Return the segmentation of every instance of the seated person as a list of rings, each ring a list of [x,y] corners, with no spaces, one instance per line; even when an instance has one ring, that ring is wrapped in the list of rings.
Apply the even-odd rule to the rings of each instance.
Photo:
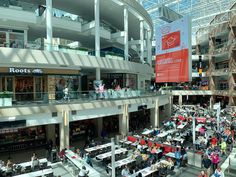
[[[155,154],[157,151],[156,146],[153,146],[151,150],[151,154]]]
[[[172,139],[172,138],[171,134],[168,134],[167,139],[167,141],[171,141]]]
[[[6,176],[11,175],[12,175],[13,171],[13,164],[11,160],[9,158],[6,165]]]
[[[59,153],[58,155],[62,160],[65,156],[65,151],[68,149],[64,148],[66,149],[62,149]]]
[[[121,173],[122,177],[128,177],[130,175],[130,171],[127,165],[126,165],[124,169],[122,169]]]
[[[168,169],[173,170],[174,168],[174,163],[172,159],[170,158],[168,158]]]
[[[139,144],[138,143],[137,148],[141,153],[143,149],[143,148],[141,144]]]
[[[87,171],[86,168],[87,167],[83,166],[82,167],[80,170],[78,177],[84,177],[88,175],[89,173],[88,169]]]
[[[167,173],[167,167],[165,165],[161,163],[159,171],[159,176],[164,175],[168,174]]]
[[[31,158],[31,165],[32,169],[34,169],[38,167],[39,167],[40,164],[36,154],[34,152],[33,155]]]

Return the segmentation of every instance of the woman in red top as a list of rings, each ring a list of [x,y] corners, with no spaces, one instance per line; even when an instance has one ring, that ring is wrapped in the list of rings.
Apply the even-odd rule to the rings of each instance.
[[[211,143],[214,149],[215,146],[217,146],[217,138],[216,137],[212,137],[211,142]]]

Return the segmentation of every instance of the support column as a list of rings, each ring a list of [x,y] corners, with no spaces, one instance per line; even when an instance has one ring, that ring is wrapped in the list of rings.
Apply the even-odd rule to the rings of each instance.
[[[55,137],[56,139],[55,134],[55,124],[48,124],[50,125],[46,125],[46,136],[47,140],[52,140],[53,142],[53,146],[55,146]]]
[[[196,127],[195,123],[196,119],[195,117],[192,117],[192,122],[193,134],[193,138],[192,136],[194,149],[195,151],[195,145],[196,137],[196,133],[195,129]]]
[[[182,106],[182,95],[179,95],[179,106]]]
[[[100,68],[96,68],[96,80],[101,80],[101,76],[100,75],[101,73]]]
[[[94,0],[94,7],[95,23],[95,55],[96,57],[100,57],[100,0]]]
[[[6,47],[9,47],[10,45],[10,33],[8,32],[6,32]]]
[[[60,150],[64,149],[69,147],[69,136],[70,138],[69,133],[69,111],[62,110],[62,122],[60,124]]]
[[[47,50],[50,51],[52,50],[52,37],[53,39],[52,32],[52,0],[46,0],[46,25],[47,41]]]
[[[95,18],[94,16],[95,22],[95,55],[96,57],[100,57],[100,0],[94,0],[94,12]],[[96,80],[101,80],[100,73],[100,68],[96,68]]]
[[[149,28],[147,31],[147,64],[148,62],[151,67],[152,65],[152,46],[151,35],[151,31]]]
[[[151,126],[154,127],[159,127],[160,125],[159,109],[159,102],[158,98],[155,102],[155,108],[150,109],[150,114],[151,112],[150,117]]]
[[[124,6],[124,56],[126,61],[130,60],[129,59],[128,57],[129,55],[129,51],[128,36],[128,10],[127,6]]]
[[[120,116],[119,114],[119,133],[124,137],[125,135],[126,137],[129,131],[129,116],[128,109],[128,105],[124,105],[123,108],[123,112]]]
[[[210,98],[210,109],[212,110],[213,109],[214,101],[214,97],[212,95]]]
[[[101,133],[103,128],[103,117],[99,118],[97,120],[97,124],[98,130],[97,128],[98,133],[98,137],[101,137]]]
[[[28,40],[28,30],[24,30],[24,48],[27,48]]]
[[[144,22],[142,19],[140,22],[140,60],[143,64],[144,62]]]
[[[167,104],[167,110],[168,118],[170,118],[172,114],[173,100],[173,96],[170,96],[169,99],[169,104]]]
[[[115,177],[116,176],[115,173],[116,175],[115,170],[115,142],[114,138],[111,138],[111,148],[112,152],[111,150],[112,154],[111,160],[112,170],[112,177]]]

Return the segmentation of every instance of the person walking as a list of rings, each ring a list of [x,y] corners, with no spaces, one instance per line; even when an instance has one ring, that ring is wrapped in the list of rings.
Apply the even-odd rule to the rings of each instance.
[[[67,86],[68,85],[66,85],[63,91],[64,95],[64,100],[69,102],[70,101],[69,94],[69,90]]]
[[[213,172],[217,169],[219,161],[220,161],[219,156],[216,152],[213,152],[211,155],[212,166],[213,168]]]
[[[221,144],[220,145],[221,153],[222,157],[224,155],[226,155],[227,144],[226,143],[224,139],[222,137],[221,140]]]
[[[209,177],[206,173],[205,171],[201,171],[199,175],[197,176],[200,177]]]
[[[213,175],[215,177],[224,177],[224,173],[219,166],[215,171]]]
[[[86,177],[89,173],[88,169],[87,171],[86,168],[87,167],[83,166],[82,167],[80,170],[78,177]]]
[[[212,163],[208,156],[206,155],[204,155],[204,157],[202,161],[202,166],[204,167],[204,171],[205,170],[207,175],[210,176],[211,171],[211,167]]]

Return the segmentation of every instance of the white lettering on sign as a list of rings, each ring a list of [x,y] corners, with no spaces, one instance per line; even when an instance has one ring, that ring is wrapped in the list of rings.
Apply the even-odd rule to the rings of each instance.
[[[32,74],[30,73],[38,74],[42,74],[43,73],[42,69],[34,69],[22,68],[18,68],[10,67],[9,69],[9,73],[22,74]]]

